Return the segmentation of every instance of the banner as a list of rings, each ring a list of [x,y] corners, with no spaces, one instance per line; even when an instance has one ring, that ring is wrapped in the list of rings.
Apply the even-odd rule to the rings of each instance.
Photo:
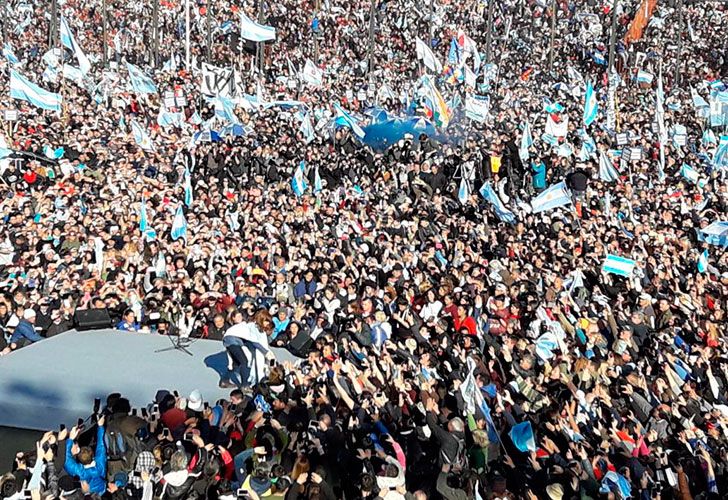
[[[324,75],[323,71],[319,68],[309,59],[307,59],[303,69],[302,76],[304,81],[312,85],[317,86],[321,86],[323,83],[323,79]]]
[[[657,4],[657,0],[642,0],[642,2],[636,13],[635,17],[629,27],[626,35],[623,41],[627,44],[635,42],[641,39],[644,29],[648,24],[655,8]]]
[[[235,74],[234,69],[223,68],[217,67],[206,63],[202,63],[202,68],[201,90],[202,94],[210,96],[231,98],[235,96],[236,89]]]
[[[465,114],[467,118],[482,123],[486,121],[488,116],[489,110],[490,99],[488,96],[468,95],[465,102]]]

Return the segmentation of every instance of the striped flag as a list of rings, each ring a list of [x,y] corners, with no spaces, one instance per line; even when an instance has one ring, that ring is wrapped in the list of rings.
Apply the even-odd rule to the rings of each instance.
[[[134,120],[132,120],[131,124],[132,132],[135,142],[145,151],[154,151],[154,145],[150,137],[145,129]]]
[[[184,203],[188,208],[192,206],[193,202],[193,190],[191,184],[191,176],[188,168],[185,166],[184,175]]]
[[[298,197],[302,196],[305,191],[307,187],[307,184],[304,177],[305,161],[301,161],[298,167],[295,169],[294,174],[291,180],[291,186],[295,195]]]
[[[467,363],[469,373],[461,385],[460,389],[467,413],[475,416],[478,410],[482,413],[486,421],[489,440],[493,443],[499,442],[500,438],[492,418],[490,409],[487,404],[480,389],[477,384],[474,373],[475,367],[475,363],[472,358],[468,358]]]
[[[697,268],[700,273],[704,273],[707,269],[708,265],[708,258],[709,256],[708,249],[705,249],[700,255],[697,260]]]
[[[586,88],[584,111],[583,116],[585,127],[587,127],[596,119],[598,111],[598,107],[596,95],[591,81],[587,81]]]
[[[600,151],[599,166],[599,175],[600,179],[606,182],[610,182],[619,181],[619,174],[611,162],[603,151]]]
[[[153,93],[157,93],[157,88],[153,80],[149,77],[139,68],[127,62],[126,64],[130,79],[133,91],[137,94],[141,95]]]
[[[350,128],[356,136],[363,140],[366,134],[356,120],[345,111],[339,105],[335,103],[334,108],[336,112],[336,123],[343,126]]]
[[[148,228],[148,220],[146,204],[146,200],[143,196],[142,198],[140,212],[139,224],[139,228],[142,233],[146,232]]]
[[[276,36],[276,30],[272,27],[259,24],[248,17],[241,9],[241,25],[240,34],[241,38],[255,42],[261,42],[275,40]]]
[[[175,216],[173,220],[171,231],[171,236],[172,240],[176,240],[181,238],[187,241],[187,224],[181,204],[177,209]]]
[[[697,170],[686,163],[683,163],[680,170],[680,175],[684,178],[695,184],[699,184],[700,180],[699,174]]]
[[[467,181],[464,176],[461,179],[458,192],[458,199],[462,204],[466,204],[470,195],[470,190],[469,185]]]
[[[68,26],[64,16],[61,16],[60,21],[60,33],[61,43],[66,47],[73,51],[79,63],[79,68],[84,75],[87,74],[91,67],[91,65],[87,57],[83,52],[75,40],[73,34]]]
[[[315,137],[315,133],[312,124],[309,113],[303,114],[300,129],[300,131],[303,135],[307,144],[313,141]]]
[[[571,203],[571,194],[566,186],[564,181],[557,184],[552,185],[531,201],[532,213],[537,213],[558,208]]]
[[[450,118],[450,111],[444,99],[441,94],[437,89],[433,82],[429,77],[426,76],[421,79],[426,101],[431,108],[432,116],[438,126],[445,129],[449,124]]]
[[[321,178],[319,174],[319,168],[318,164],[315,168],[314,177],[314,193],[316,194],[322,191],[322,182]]]
[[[24,100],[41,109],[56,111],[61,112],[62,95],[49,92],[36,85],[28,80],[15,70],[10,70],[10,97],[16,99]]]
[[[716,167],[721,168],[728,168],[728,135],[722,135],[719,140],[718,145],[713,160],[712,164]]]
[[[527,120],[524,124],[520,143],[519,154],[520,159],[524,162],[527,162],[529,159],[529,149],[533,143],[533,139],[530,128],[530,124]]]
[[[614,274],[626,277],[630,277],[636,264],[636,261],[611,254],[608,254],[602,265],[602,272]]]
[[[498,218],[502,221],[512,224],[515,222],[516,218],[515,214],[506,207],[493,189],[489,180],[482,185],[479,191],[485,200],[491,203]]]

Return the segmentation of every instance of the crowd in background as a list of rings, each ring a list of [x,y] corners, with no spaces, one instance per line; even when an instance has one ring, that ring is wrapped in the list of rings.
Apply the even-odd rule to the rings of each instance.
[[[108,70],[102,67],[102,1],[66,0],[58,8],[93,66],[81,82],[48,73],[49,2],[8,0],[0,18],[6,43],[0,69],[0,108],[20,110],[6,126],[1,153],[0,319],[2,355],[70,330],[76,310],[106,308],[120,334],[160,334],[221,340],[236,373],[220,384],[234,389],[227,400],[205,401],[199,391],[179,397],[167,388],[135,416],[124,398],[115,394],[84,426],[45,435],[36,448],[19,454],[12,472],[0,479],[3,498],[69,498],[219,498],[536,498],[722,498],[728,491],[728,357],[726,342],[727,238],[705,241],[700,230],[727,217],[726,157],[719,154],[728,121],[714,122],[713,97],[726,92],[728,11],[722,2],[658,2],[639,40],[624,43],[625,32],[647,2],[555,2],[556,16],[544,1],[487,2],[344,1],[264,3],[262,23],[276,28],[276,40],[264,43],[261,73],[256,44],[242,42],[237,30],[241,9],[256,20],[259,12],[248,2],[191,3],[190,68],[185,65],[185,2],[160,1],[157,61],[151,25],[153,2],[106,1]],[[220,106],[201,93],[202,62],[236,70],[245,97],[223,115],[243,132],[201,139],[200,131],[220,130]],[[335,102],[364,126],[376,108],[393,117],[427,118],[424,130],[377,148],[336,117]],[[43,111],[8,96],[11,68],[64,99],[61,113]],[[529,202],[561,180],[570,188],[571,204],[537,213]],[[476,58],[451,54],[461,32],[474,42],[482,60],[474,84],[457,73]],[[447,127],[418,90],[428,72],[451,109]],[[168,90],[185,99],[182,122],[171,126],[160,119]],[[141,96],[128,81],[127,61],[150,75],[159,91]],[[464,104],[474,93],[489,97],[488,118],[480,123],[465,114]],[[435,76],[416,55],[416,39],[425,40],[446,69]],[[632,260],[635,268],[623,275],[603,271],[607,254]],[[585,84],[594,86],[599,116],[584,127]],[[615,77],[606,71],[614,3],[616,12]],[[324,72],[323,83],[314,86],[299,74],[309,59]],[[270,346],[287,348],[299,362],[268,363]],[[513,217],[509,222],[478,190],[485,183]],[[656,125],[659,93],[664,92],[664,137]],[[547,127],[568,121],[565,136],[554,138]],[[63,49],[63,61],[76,65],[74,51]],[[639,160],[618,156],[640,146]],[[180,213],[184,215],[185,236],[176,233]],[[312,122],[313,137],[301,124]]]

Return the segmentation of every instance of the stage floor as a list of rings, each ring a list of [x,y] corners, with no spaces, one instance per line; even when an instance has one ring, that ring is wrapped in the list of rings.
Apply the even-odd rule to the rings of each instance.
[[[108,394],[118,392],[128,399],[133,407],[139,408],[151,402],[159,389],[176,390],[184,397],[196,389],[200,390],[205,401],[213,403],[219,398],[228,396],[230,391],[218,387],[221,376],[226,370],[227,359],[221,341],[197,340],[188,347],[193,356],[174,350],[158,353],[154,352],[171,346],[170,337],[124,332],[109,329],[83,332],[70,331],[26,347],[0,358],[0,426],[42,430],[57,429],[61,422],[70,427],[79,418],[86,418],[92,411],[94,398],[101,398],[103,403]],[[293,359],[287,351],[275,349],[278,359]]]

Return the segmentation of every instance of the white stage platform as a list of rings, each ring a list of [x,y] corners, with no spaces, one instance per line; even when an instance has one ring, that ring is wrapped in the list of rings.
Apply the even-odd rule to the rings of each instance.
[[[103,402],[108,394],[118,392],[128,399],[133,407],[139,408],[151,402],[159,389],[175,390],[185,397],[198,388],[206,401],[213,403],[219,398],[228,396],[230,391],[217,387],[221,377],[226,370],[227,359],[221,341],[197,340],[187,348],[193,356],[174,350],[158,353],[154,352],[171,346],[170,338],[165,336],[124,332],[109,329],[83,332],[70,331],[23,348],[0,358],[0,426],[42,430],[57,429],[61,422],[70,427],[79,418],[86,418],[92,411],[94,398],[101,398]],[[286,350],[273,349],[279,360],[295,360]]]

